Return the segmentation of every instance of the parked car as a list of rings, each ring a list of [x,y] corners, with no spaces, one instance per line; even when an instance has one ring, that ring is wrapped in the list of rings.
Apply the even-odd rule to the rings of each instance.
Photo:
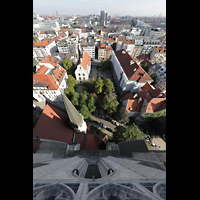
[[[112,119],[108,117],[106,117],[106,120],[110,122],[112,122]]]
[[[107,128],[105,129],[113,133],[113,130],[109,128]]]
[[[106,126],[104,124],[100,123],[100,126],[106,129]]]
[[[115,121],[112,121],[112,124],[115,125],[119,126],[119,123]]]
[[[103,119],[105,119],[105,116],[101,114],[98,115],[98,116]]]

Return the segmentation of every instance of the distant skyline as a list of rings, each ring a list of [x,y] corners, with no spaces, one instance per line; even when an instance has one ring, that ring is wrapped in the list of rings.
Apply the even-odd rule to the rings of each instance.
[[[134,16],[152,16],[156,15],[157,16],[161,14],[161,16],[166,16],[166,0],[106,0],[55,0],[33,0],[33,12],[39,14],[44,15],[48,14],[48,15],[56,13],[57,10],[59,16],[60,15],[88,15],[92,14],[99,15],[101,10],[106,10],[108,14],[109,15],[114,16],[119,14],[119,16],[123,16],[127,15]]]

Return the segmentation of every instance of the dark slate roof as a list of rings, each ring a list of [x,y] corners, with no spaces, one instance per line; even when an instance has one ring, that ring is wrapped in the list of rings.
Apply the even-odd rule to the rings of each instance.
[[[119,150],[120,154],[120,156],[128,157],[132,157],[132,152],[148,152],[148,148],[147,147],[144,139],[137,139],[139,140],[134,140],[123,142],[118,143]]]

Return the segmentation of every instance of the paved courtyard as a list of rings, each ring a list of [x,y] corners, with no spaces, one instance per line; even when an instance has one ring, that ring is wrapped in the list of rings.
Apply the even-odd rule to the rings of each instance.
[[[102,81],[103,80],[107,78],[112,79],[112,75],[111,71],[106,72],[100,71],[102,70],[97,70],[95,66],[93,65],[91,68],[91,70],[89,78],[95,78],[95,80],[99,77],[101,77]]]

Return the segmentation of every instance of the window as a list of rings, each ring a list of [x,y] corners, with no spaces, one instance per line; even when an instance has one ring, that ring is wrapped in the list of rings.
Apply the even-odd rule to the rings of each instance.
[[[85,74],[81,74],[84,76],[85,76]]]
[[[81,76],[80,72],[79,74],[78,72],[78,76]]]
[[[79,80],[81,80],[81,77],[79,77]]]

